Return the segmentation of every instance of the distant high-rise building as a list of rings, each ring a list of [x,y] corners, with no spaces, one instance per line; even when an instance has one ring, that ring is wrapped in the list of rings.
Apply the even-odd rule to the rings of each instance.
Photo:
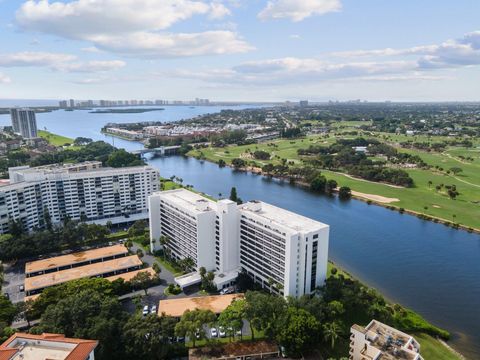
[[[25,138],[37,138],[37,127],[35,113],[33,110],[27,109],[11,109],[10,112],[11,117],[12,125],[14,132],[19,134]]]
[[[70,99],[69,102],[69,106],[72,108],[76,107],[75,106],[75,101],[72,99]]]
[[[301,100],[299,103],[300,107],[307,107],[308,105],[308,100]]]
[[[68,104],[66,100],[63,100],[59,102],[59,107],[63,109],[67,108]]]

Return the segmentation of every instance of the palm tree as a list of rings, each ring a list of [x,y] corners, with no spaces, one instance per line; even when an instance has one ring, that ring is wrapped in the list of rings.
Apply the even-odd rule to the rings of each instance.
[[[324,337],[325,341],[330,341],[332,349],[334,348],[335,344],[335,342],[339,337],[341,333],[341,329],[340,325],[336,322],[332,322],[324,325]]]

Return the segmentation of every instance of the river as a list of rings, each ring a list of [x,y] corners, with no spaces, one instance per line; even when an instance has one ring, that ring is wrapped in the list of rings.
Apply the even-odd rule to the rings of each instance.
[[[329,258],[367,284],[376,288],[388,298],[416,311],[436,325],[449,330],[452,334],[451,344],[470,359],[480,359],[480,236],[447,227],[356,200],[342,202],[336,198],[316,194],[282,181],[220,167],[214,164],[177,156],[147,159],[148,163],[158,168],[163,177],[178,176],[199,190],[214,196],[228,195],[232,186],[236,186],[239,196],[244,200],[259,199],[282,207],[329,224],[331,228]],[[111,141],[111,137],[106,138],[98,131],[106,122],[169,121],[195,116],[207,112],[219,111],[221,107],[177,107],[171,106],[162,111],[139,114],[91,114],[84,111],[43,113],[37,115],[39,129],[47,128],[51,132],[71,137],[83,136]],[[138,143],[115,139],[115,145],[131,150],[141,148]],[[8,116],[0,116],[0,125],[9,123]]]

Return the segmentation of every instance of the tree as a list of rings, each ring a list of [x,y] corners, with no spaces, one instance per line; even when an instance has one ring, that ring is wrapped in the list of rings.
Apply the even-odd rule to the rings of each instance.
[[[234,158],[231,163],[235,169],[243,168],[246,164],[244,160],[239,158]]]
[[[152,269],[154,270],[157,275],[159,275],[161,273],[161,269],[160,265],[156,262],[155,261],[152,265]]]
[[[245,317],[249,321],[253,339],[254,335],[254,329],[263,330],[268,337],[272,339],[274,338],[276,329],[275,325],[277,321],[283,314],[286,308],[286,302],[284,298],[261,292],[252,291],[248,291],[245,295],[246,302]]]
[[[243,320],[245,317],[246,301],[243,299],[238,300],[233,300],[231,304],[220,314],[218,320],[218,324],[228,331],[230,339],[230,341],[235,331],[242,330],[243,326]],[[233,329],[229,332],[228,329]]]
[[[144,290],[146,296],[148,293],[148,288],[151,286],[153,279],[152,275],[147,271],[142,271],[138,273],[130,280],[130,282],[134,288],[138,288]]]
[[[339,190],[339,199],[344,200],[350,199],[352,194],[351,195],[351,190],[349,187],[342,186]]]
[[[0,295],[0,322],[5,323],[9,325],[14,319],[17,313],[17,309],[16,308],[9,299],[7,299],[4,295]]]
[[[205,332],[203,326],[207,324],[212,324],[216,320],[216,316],[212,311],[208,310],[202,310],[197,309],[193,310],[186,310],[182,316],[180,320],[175,327],[175,332],[176,336],[180,336],[184,337],[187,336],[191,339],[193,343],[193,347],[195,347],[195,342],[197,337],[197,333],[200,338],[205,338]]]
[[[110,153],[106,162],[108,166],[116,168],[132,166],[139,166],[144,165],[144,162],[140,159],[138,155],[132,154],[123,149],[117,149],[119,150],[114,150],[111,154]]]
[[[285,347],[286,351],[289,356],[299,356],[306,350],[313,346],[315,342],[317,334],[320,328],[320,323],[316,320],[314,316],[305,310],[293,307],[289,307],[279,322],[278,334],[276,338],[278,343]]]
[[[240,205],[241,203],[242,205],[242,200],[238,197],[236,187],[232,187],[231,189],[229,198],[230,200],[235,202]]]
[[[222,159],[221,158],[218,162],[218,166],[221,168],[225,167],[226,165],[225,161]]]
[[[27,300],[26,302],[22,301],[16,304],[17,317],[16,317],[18,320],[25,319],[27,322],[28,327],[30,327],[30,323],[35,317],[35,313],[33,309],[33,305],[34,301],[32,300]]]
[[[145,359],[154,360],[162,360],[170,357],[171,346],[169,342],[169,338],[173,337],[176,321],[173,317],[150,315],[145,318],[138,316],[134,316],[130,317],[123,327],[123,340],[125,348],[125,358],[135,360],[141,360]]]
[[[463,171],[464,170],[458,167],[451,167],[449,170],[455,175],[456,175]]]
[[[335,180],[331,179],[330,179],[326,182],[325,191],[327,194],[331,194],[337,187],[337,182]]]
[[[145,234],[145,230],[147,226],[146,222],[143,220],[138,220],[129,228],[128,233],[129,238],[133,238],[139,236],[141,236]]]
[[[118,300],[115,296],[106,296],[99,292],[93,289],[87,289],[68,296],[64,296],[54,305],[49,306],[42,315],[41,320],[39,325],[30,330],[34,333],[50,332],[48,333],[61,333],[68,337],[94,339],[99,340],[99,345],[96,350],[95,357],[101,360],[119,359],[124,358],[122,340],[122,329],[127,316]]]
[[[323,192],[325,191],[326,183],[326,178],[322,175],[317,175],[312,181],[310,184],[310,188],[312,191],[319,192]]]
[[[324,325],[323,328],[324,337],[325,341],[329,341],[333,350],[336,340],[339,338],[342,332],[341,327],[337,322],[332,322]]]

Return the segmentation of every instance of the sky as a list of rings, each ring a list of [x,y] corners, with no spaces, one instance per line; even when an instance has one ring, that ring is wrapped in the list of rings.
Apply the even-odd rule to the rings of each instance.
[[[373,101],[480,101],[480,1],[476,0],[153,0],[28,0],[0,0],[0,99],[149,99],[186,100],[198,97],[221,101],[277,101],[306,99],[316,101],[359,99]]]

